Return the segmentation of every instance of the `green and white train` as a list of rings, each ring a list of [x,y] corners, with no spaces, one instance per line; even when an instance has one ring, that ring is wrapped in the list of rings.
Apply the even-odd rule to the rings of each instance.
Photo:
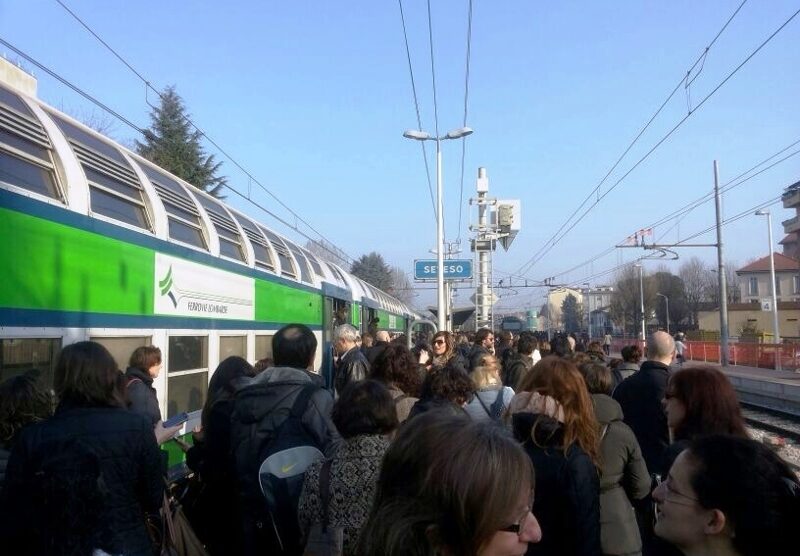
[[[409,334],[419,316],[410,307],[310,252],[28,94],[0,82],[0,380],[34,367],[51,377],[55,358],[62,345],[92,339],[107,346],[123,370],[134,347],[150,343],[163,349],[164,369],[155,383],[164,417],[201,408],[211,373],[220,361],[233,354],[251,361],[270,356],[272,334],[285,323],[300,322],[314,329],[320,343],[315,368],[329,378],[331,333],[335,319],[344,315],[361,331],[376,318],[380,328]]]

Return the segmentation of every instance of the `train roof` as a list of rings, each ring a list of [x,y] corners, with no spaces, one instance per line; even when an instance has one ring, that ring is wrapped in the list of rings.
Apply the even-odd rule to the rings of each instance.
[[[209,254],[287,280],[343,294],[339,289],[346,290],[350,300],[369,305],[400,315],[418,316],[415,311],[394,297],[368,284],[337,265],[324,260],[248,215],[230,206],[78,121],[33,97],[0,82],[0,160],[5,171],[0,175],[0,188],[188,248]]]

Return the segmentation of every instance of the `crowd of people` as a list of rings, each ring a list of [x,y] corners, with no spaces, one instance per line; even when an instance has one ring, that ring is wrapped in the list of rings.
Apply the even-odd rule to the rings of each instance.
[[[795,553],[793,527],[800,517],[800,486],[796,476],[773,450],[749,438],[733,386],[719,369],[689,363],[674,367],[675,340],[663,331],[649,337],[646,354],[637,346],[624,346],[621,359],[611,357],[609,336],[601,342],[580,342],[560,334],[547,341],[529,332],[513,335],[482,329],[471,336],[440,331],[429,338],[417,338],[414,350],[382,330],[362,335],[349,323],[336,326],[331,344],[337,360],[330,390],[314,368],[318,338],[304,325],[283,326],[272,338],[272,360],[253,365],[238,356],[223,360],[211,377],[198,428],[182,443],[192,474],[182,491],[188,522],[208,554],[483,555],[742,555]],[[61,349],[51,390],[32,372],[0,383],[0,543],[9,554],[142,555],[161,553],[168,532],[163,529],[166,462],[158,445],[174,437],[181,425],[165,428],[153,383],[161,368],[161,350],[147,345],[134,350],[124,374],[102,344],[81,341]]]

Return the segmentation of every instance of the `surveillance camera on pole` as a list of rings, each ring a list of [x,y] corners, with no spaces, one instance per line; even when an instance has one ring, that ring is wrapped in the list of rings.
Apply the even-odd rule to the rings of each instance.
[[[521,228],[521,202],[517,200],[499,200],[488,197],[489,183],[485,167],[479,167],[476,184],[477,198],[470,198],[470,204],[478,205],[478,225],[470,225],[470,231],[477,233],[471,241],[471,249],[477,256],[476,291],[472,298],[476,306],[475,319],[476,329],[487,327],[493,329],[494,317],[492,307],[498,298],[492,290],[492,256],[498,240],[506,251]]]

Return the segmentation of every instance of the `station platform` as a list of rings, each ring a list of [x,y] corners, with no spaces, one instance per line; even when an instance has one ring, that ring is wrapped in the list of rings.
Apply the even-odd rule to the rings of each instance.
[[[800,373],[796,372],[736,365],[730,365],[726,368],[718,367],[727,375],[739,395],[741,401],[747,403],[792,414],[800,417]],[[704,365],[710,364],[702,361],[686,361],[683,366],[688,366],[692,364]]]

